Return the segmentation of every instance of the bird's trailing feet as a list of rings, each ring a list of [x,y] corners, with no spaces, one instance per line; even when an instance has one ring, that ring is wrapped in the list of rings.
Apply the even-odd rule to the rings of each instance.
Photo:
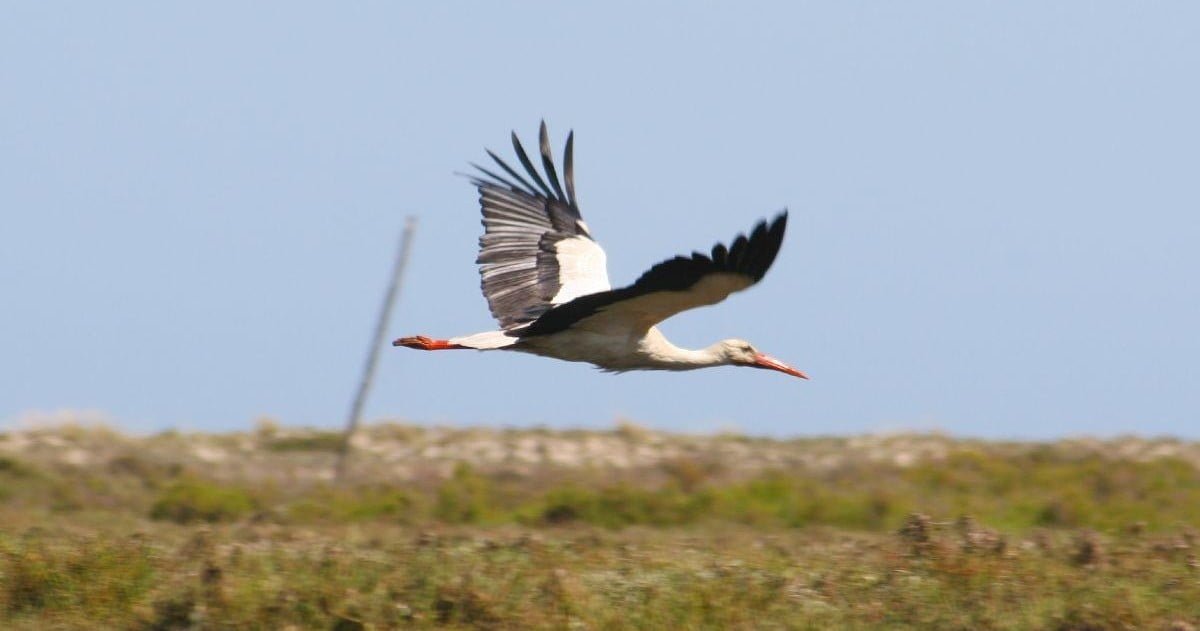
[[[435,340],[425,336],[410,336],[399,338],[392,342],[393,346],[402,346],[415,349],[431,351],[436,350],[467,349],[468,347],[452,343],[448,340]]]

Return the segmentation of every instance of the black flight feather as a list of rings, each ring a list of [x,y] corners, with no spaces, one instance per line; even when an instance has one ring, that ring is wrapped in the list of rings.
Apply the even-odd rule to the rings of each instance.
[[[631,285],[621,288],[582,296],[548,310],[521,332],[521,336],[547,335],[563,331],[575,323],[619,302],[658,292],[686,292],[708,275],[723,273],[738,274],[747,277],[753,284],[761,280],[773,263],[780,248],[786,227],[787,211],[785,210],[768,224],[764,221],[756,225],[750,236],[739,235],[727,250],[723,244],[714,245],[711,257],[695,252],[691,257],[678,256],[654,265]]]
[[[544,120],[540,124],[539,139],[540,151],[546,175],[550,182],[560,201],[567,202],[567,199],[562,189],[558,179],[552,156],[547,127]]]
[[[568,204],[573,208],[578,208],[575,194],[573,168],[573,131],[570,131],[566,142],[564,162],[564,174],[566,187],[567,199]]]
[[[512,143],[519,160],[547,198],[553,197],[553,194],[533,165],[520,142],[514,130],[512,134]]]
[[[511,181],[497,174],[490,170],[472,162],[470,165],[484,174],[514,190],[521,190],[519,186]],[[477,186],[488,183],[486,181],[482,180],[475,176],[471,176],[471,182]]]
[[[503,170],[514,178],[523,185],[525,190],[532,195],[538,194],[535,188],[526,180],[493,152],[489,149],[487,153]]]

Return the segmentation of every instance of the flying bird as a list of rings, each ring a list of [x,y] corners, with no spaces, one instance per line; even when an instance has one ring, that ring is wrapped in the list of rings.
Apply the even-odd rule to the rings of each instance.
[[[575,193],[573,166],[573,131],[567,136],[561,181],[554,163],[545,121],[540,126],[540,154],[544,175],[538,171],[514,131],[512,145],[524,175],[491,151],[486,151],[502,173],[472,163],[479,173],[468,176],[479,192],[484,228],[478,258],[482,291],[501,329],[446,339],[415,336],[398,338],[392,345],[424,350],[474,349],[519,351],[574,362],[588,362],[606,371],[655,370],[685,370],[728,365],[770,369],[807,380],[805,373],[761,352],[743,339],[727,339],[695,351],[674,346],[655,325],[684,310],[715,304],[761,280],[776,258],[786,229],[787,212],[757,224],[748,236],[738,235],[729,247],[717,243],[708,255],[697,252],[689,256],[677,256],[654,265],[632,284],[613,290],[606,269],[606,256],[581,216]]]

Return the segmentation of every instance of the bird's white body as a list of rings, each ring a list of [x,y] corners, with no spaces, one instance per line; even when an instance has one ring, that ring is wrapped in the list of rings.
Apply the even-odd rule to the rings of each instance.
[[[419,336],[398,339],[393,344],[426,350],[465,348],[481,350],[513,350],[569,361],[590,363],[606,371],[655,370],[685,370],[724,365],[740,365],[767,368],[804,378],[801,372],[759,352],[743,340],[729,339],[695,351],[676,347],[654,325],[682,311],[716,303],[760,280],[772,263],[781,244],[786,223],[786,210],[770,223],[760,223],[749,237],[740,235],[729,249],[719,243],[708,256],[696,252],[690,257],[676,257],[655,265],[633,284],[613,291],[607,276],[605,251],[593,240],[575,202],[572,159],[573,134],[567,138],[564,192],[551,159],[547,131],[542,123],[540,149],[548,186],[513,134],[514,148],[533,184],[492,152],[488,152],[508,177],[477,167],[486,176],[473,179],[480,192],[485,228],[478,257],[484,294],[502,329],[440,340]]]
[[[654,326],[641,335],[632,334],[628,331],[603,331],[579,329],[571,329],[548,336],[528,339],[517,344],[513,350],[569,361],[590,363],[606,371],[619,372],[634,370],[688,370],[725,364],[720,354],[708,350],[690,350],[676,347]]]
[[[750,285],[750,280],[738,275],[717,273],[704,277],[687,292],[660,292],[618,302],[562,331],[546,335],[515,339],[501,331],[493,331],[449,339],[451,343],[480,350],[503,348],[569,361],[591,363],[607,371],[618,372],[633,370],[688,370],[727,364],[718,344],[704,349],[692,350],[674,346],[653,323],[664,319],[664,315],[679,312],[698,305],[716,303],[732,292]],[[579,289],[564,283],[564,291]],[[570,291],[570,301],[577,297]]]

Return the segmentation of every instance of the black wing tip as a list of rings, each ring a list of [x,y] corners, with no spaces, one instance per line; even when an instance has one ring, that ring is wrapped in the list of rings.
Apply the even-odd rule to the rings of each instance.
[[[752,252],[752,267],[750,271],[756,282],[762,279],[772,265],[781,248],[786,228],[788,212],[786,207],[771,220],[769,226],[765,220],[758,225],[753,233]]]
[[[548,125],[544,116],[539,123],[539,139],[544,136],[548,139],[550,135],[548,129]],[[574,133],[573,129],[568,129],[567,139],[569,143],[573,137]]]
[[[770,233],[777,230],[782,234],[786,227],[788,216],[788,208],[784,207],[772,220],[769,229]]]
[[[537,185],[540,191],[539,195],[548,198],[552,198],[553,194],[538,171],[533,164],[514,130],[512,133],[512,141],[514,150],[518,158],[527,173]]]
[[[542,119],[539,131],[539,147],[544,170],[547,178],[557,199],[564,203],[569,203],[568,199],[561,186],[553,158],[549,134],[544,119]]]
[[[751,231],[751,236],[759,234],[782,237],[786,229],[788,214],[788,210],[785,208],[772,218],[760,220]]]
[[[711,257],[715,265],[726,271],[747,275],[757,283],[763,278],[773,263],[781,248],[789,211],[785,208],[773,218],[760,220],[748,234],[738,234],[727,248],[719,243],[713,248]]]
[[[769,219],[763,219],[758,222],[752,230],[752,233],[757,232],[761,229],[767,233],[773,234],[777,232],[782,233],[786,228],[788,216],[788,209],[785,207],[773,217]]]
[[[558,171],[553,161],[546,121],[544,117],[539,122],[538,149],[545,175],[536,168],[515,130],[510,130],[510,138],[515,155],[524,170],[523,174],[514,169],[493,151],[485,148],[485,152],[503,171],[508,177],[500,175],[473,162],[469,164],[483,175],[466,174],[472,184],[478,187],[486,186],[506,187],[514,191],[541,198],[562,202],[573,209],[578,210],[574,184],[573,129],[568,132],[563,165],[564,181],[560,180]]]
[[[788,217],[788,209],[785,207],[773,217],[769,219],[763,219],[756,223],[749,233],[752,235],[760,232],[767,233],[772,233],[785,230]],[[744,236],[740,234],[737,236]]]
[[[564,174],[568,204],[573,208],[578,209],[574,183],[574,176],[573,141],[574,135],[573,130],[569,130],[564,151]]]

